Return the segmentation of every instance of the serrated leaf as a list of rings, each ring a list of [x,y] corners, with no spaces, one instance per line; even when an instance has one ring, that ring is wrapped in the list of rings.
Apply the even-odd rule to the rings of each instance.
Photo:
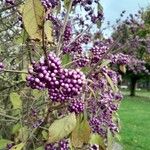
[[[92,144],[96,144],[103,148],[104,149],[106,149],[106,147],[104,143],[104,139],[98,134],[91,134],[89,143]]]
[[[50,127],[49,128],[49,138],[48,140],[51,144],[51,142],[55,142],[60,140],[67,136],[73,131],[76,126],[76,117],[74,113],[70,114],[67,116],[61,119],[54,121]]]
[[[7,144],[14,143],[12,141],[5,139],[0,139],[0,149],[5,149],[7,145]]]
[[[11,150],[22,150],[25,144],[26,143],[19,143],[21,144],[16,145],[11,148]]]
[[[51,42],[53,41],[52,32],[53,28],[52,30],[52,24],[50,20],[47,20],[44,25],[44,31],[46,35],[48,41]]]
[[[87,120],[83,120],[80,124],[80,122],[78,122],[76,127],[73,131],[71,135],[71,142],[74,147],[78,148],[82,148],[83,144],[88,143],[88,142],[90,138],[91,129]]]
[[[24,30],[23,30],[20,35],[15,38],[14,41],[16,44],[21,44],[25,43],[26,39],[27,41],[28,36],[27,32]]]
[[[22,102],[19,94],[18,94],[14,92],[10,93],[10,100],[13,106],[13,109],[22,109]]]
[[[43,26],[44,12],[44,7],[42,5],[40,0],[26,0],[23,8],[23,14],[22,16],[24,25],[27,32],[31,38],[32,39],[41,39],[42,34],[41,30]]]
[[[62,64],[65,65],[71,62],[71,56],[69,54],[65,54],[64,56],[63,54],[62,60]]]
[[[126,66],[124,65],[120,65],[119,68],[121,72],[126,73]]]

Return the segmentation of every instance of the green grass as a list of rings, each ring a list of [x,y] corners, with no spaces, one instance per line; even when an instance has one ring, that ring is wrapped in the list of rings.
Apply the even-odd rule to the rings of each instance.
[[[124,148],[124,150],[150,150],[150,97],[150,93],[147,92],[143,98],[144,94],[140,90],[142,97],[136,96],[138,97],[133,97],[125,96],[124,100],[122,102],[119,113],[121,122],[121,133],[120,131],[121,138],[121,142]],[[139,91],[138,94],[140,94]]]

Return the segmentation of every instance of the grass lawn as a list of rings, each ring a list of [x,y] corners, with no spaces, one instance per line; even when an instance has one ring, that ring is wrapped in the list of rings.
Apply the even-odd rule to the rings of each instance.
[[[142,96],[133,97],[125,96],[124,100],[122,102],[119,113],[121,122],[121,133],[120,131],[121,137],[121,142],[124,148],[124,150],[150,150],[150,93],[146,93],[144,98],[143,95],[145,95],[141,92],[137,94],[140,95],[138,94],[142,93]]]

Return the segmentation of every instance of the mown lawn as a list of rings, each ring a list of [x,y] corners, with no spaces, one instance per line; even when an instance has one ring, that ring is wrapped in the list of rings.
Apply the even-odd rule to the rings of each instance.
[[[121,142],[123,146],[124,150],[150,150],[150,93],[146,92],[145,91],[145,97],[143,97],[144,95],[141,91],[138,95],[141,93],[142,96],[133,97],[125,96],[124,100],[122,102],[119,113],[121,121],[121,133],[120,131],[121,137]]]

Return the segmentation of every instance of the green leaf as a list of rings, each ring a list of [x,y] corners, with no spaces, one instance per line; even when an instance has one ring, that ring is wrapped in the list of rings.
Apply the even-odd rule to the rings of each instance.
[[[108,127],[107,132],[107,150],[112,150],[113,148],[113,137],[111,132]]]
[[[73,146],[78,148],[82,148],[83,144],[88,143],[89,139],[90,139],[91,129],[87,120],[85,120],[85,119],[81,122],[78,121],[76,128],[74,129],[71,135],[71,142]]]
[[[37,99],[39,99],[43,94],[43,92],[35,89],[33,90],[32,91],[32,95]]]
[[[70,0],[64,0],[64,6],[67,10],[68,9],[70,2]]]
[[[81,71],[86,74],[87,73],[90,71],[90,67],[89,67],[85,66],[87,67],[82,67]]]
[[[22,150],[25,144],[26,143],[19,143],[21,144],[16,145],[11,148],[11,150]]]
[[[76,126],[76,117],[74,113],[72,113],[67,116],[61,119],[54,121],[49,128],[49,138],[48,140],[51,144],[51,142],[55,142],[60,140],[67,136],[73,131]]]
[[[13,106],[13,109],[22,109],[22,102],[19,94],[18,94],[14,92],[10,93],[10,100]]]
[[[19,36],[14,39],[14,42],[17,44],[21,44],[25,43],[26,39],[27,41],[28,35],[27,33],[24,29]]]
[[[50,20],[47,20],[44,25],[44,31],[46,35],[48,41],[51,42],[53,41],[52,32],[53,28],[52,30],[52,24]]]
[[[28,138],[29,136],[29,132],[27,127],[25,126],[19,129],[19,133],[17,137],[17,140],[20,141],[25,142]]]
[[[100,64],[100,68],[104,68],[103,67],[108,65],[111,61],[106,59],[104,61],[103,59],[101,66]]]
[[[12,141],[5,139],[0,139],[0,149],[5,149],[7,145],[7,144],[14,143]]]
[[[31,38],[32,39],[41,39],[42,34],[41,30],[43,26],[44,12],[44,7],[42,5],[40,0],[26,0],[23,8],[23,13],[22,18],[23,16],[23,21],[25,28],[27,32]]]
[[[62,64],[65,65],[71,62],[71,56],[69,54],[65,54],[64,56],[63,54],[62,60]]]
[[[91,134],[89,143],[92,144],[96,144],[103,148],[104,149],[106,149],[106,147],[104,143],[104,139],[98,134]]]
[[[36,150],[44,150],[44,148],[45,147],[41,146],[35,149]]]
[[[27,74],[23,73],[21,73],[21,75],[22,81],[26,81]],[[21,71],[25,71],[27,70],[23,70]]]
[[[46,141],[48,138],[48,133],[44,130],[43,129],[42,134],[43,137]]]
[[[14,125],[12,129],[12,134],[16,134],[19,130],[21,128],[21,124],[18,123]]]

